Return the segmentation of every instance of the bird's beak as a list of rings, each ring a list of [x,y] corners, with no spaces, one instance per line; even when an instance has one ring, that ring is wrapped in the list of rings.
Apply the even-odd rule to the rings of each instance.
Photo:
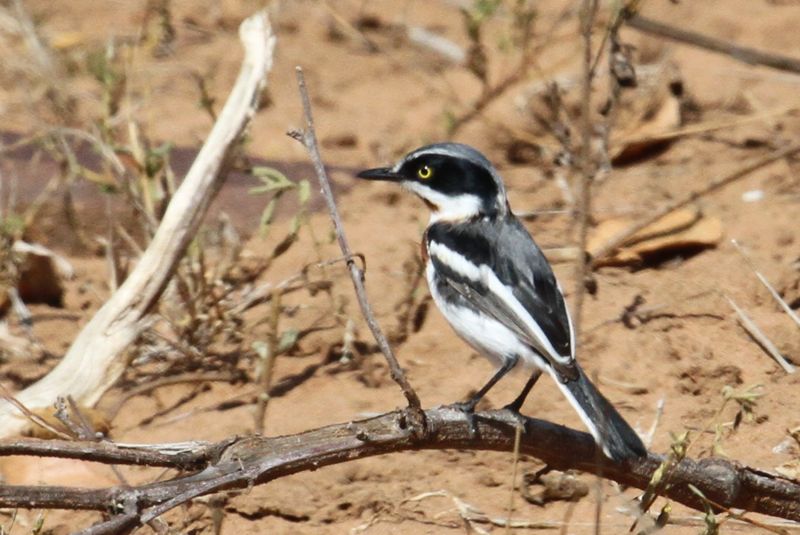
[[[374,180],[392,181],[399,182],[405,178],[390,168],[386,167],[384,168],[378,168],[370,169],[359,172],[356,176],[363,179]]]

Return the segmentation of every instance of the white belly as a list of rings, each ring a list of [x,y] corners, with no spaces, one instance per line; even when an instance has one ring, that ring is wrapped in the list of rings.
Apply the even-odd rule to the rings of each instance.
[[[431,294],[436,305],[458,335],[479,352],[498,365],[513,355],[517,355],[527,367],[537,367],[546,371],[547,367],[540,356],[533,352],[529,346],[521,341],[511,330],[497,320],[475,312],[469,309],[452,305],[438,293],[433,277],[433,266],[429,261],[426,267],[426,276]]]

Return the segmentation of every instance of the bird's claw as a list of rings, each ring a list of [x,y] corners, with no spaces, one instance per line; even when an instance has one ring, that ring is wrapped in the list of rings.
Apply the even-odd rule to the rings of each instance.
[[[511,403],[502,408],[510,417],[513,421],[515,425],[520,427],[524,433],[526,427],[527,417],[519,412],[520,407],[515,403]]]
[[[461,412],[464,414],[467,420],[470,434],[470,438],[475,438],[478,434],[478,430],[477,419],[475,413],[475,409],[476,403],[472,401],[467,401],[465,402],[458,402],[451,405],[452,408]]]

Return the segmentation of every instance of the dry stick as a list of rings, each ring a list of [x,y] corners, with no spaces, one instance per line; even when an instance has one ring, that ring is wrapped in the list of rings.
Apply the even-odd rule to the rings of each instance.
[[[412,413],[423,419],[415,418],[414,427],[416,431],[420,431],[424,425],[424,414],[421,410],[421,404],[418,396],[408,381],[374,315],[367,297],[364,281],[364,272],[356,263],[346,237],[327,174],[320,154],[316,137],[310,101],[302,69],[298,66],[296,70],[298,86],[302,101],[306,125],[303,132],[291,132],[290,135],[304,145],[311,159],[332,220],[339,245],[346,259],[350,274],[362,313],[372,334],[388,363],[392,379],[400,386],[407,400]]]
[[[751,65],[761,65],[784,71],[795,73],[800,73],[800,59],[793,58],[738,45],[734,43],[718,39],[690,31],[681,29],[638,15],[634,15],[627,20],[627,25],[643,32],[702,48],[725,55],[744,63]]]
[[[160,467],[184,469],[201,468],[217,456],[225,446],[221,443],[217,444],[199,441],[179,443],[148,445],[115,443],[104,441],[76,441],[67,436],[66,440],[29,438],[12,440],[0,440],[0,456],[22,455],[87,460],[108,464]]]
[[[587,251],[588,232],[591,204],[591,184],[594,176],[595,168],[592,161],[592,148],[591,144],[593,124],[591,117],[592,55],[591,44],[592,30],[597,9],[597,0],[583,0],[581,8],[580,21],[583,46],[583,72],[581,94],[582,133],[580,160],[580,173],[578,203],[576,207],[576,216],[579,226],[579,236],[578,241],[579,251]],[[585,293],[585,279],[589,266],[586,254],[579,254],[575,268],[576,287],[573,303],[573,326],[576,340],[579,339],[582,315],[583,301]]]
[[[258,107],[258,97],[266,82],[266,73],[270,70],[275,40],[265,13],[261,12],[247,19],[240,28],[240,37],[245,48],[245,56],[238,78],[219,117],[183,182],[170,202],[153,240],[127,279],[83,328],[60,363],[42,379],[17,394],[17,399],[28,407],[37,408],[51,404],[58,395],[71,395],[83,405],[93,405],[107,388],[113,384],[126,367],[125,354],[140,334],[153,320],[152,311],[174,272],[178,262],[193,238],[213,197],[221,185],[231,147],[235,146]],[[26,425],[13,406],[0,400],[0,437],[16,433]]]
[[[753,261],[736,239],[732,239],[731,242],[737,250],[740,253],[761,283],[769,291],[773,298],[781,307],[784,312],[800,327],[800,316],[797,315],[768,280],[756,267]]]
[[[219,372],[206,373],[202,372],[188,372],[172,376],[164,377],[142,384],[136,386],[122,393],[120,397],[106,412],[109,420],[114,420],[122,406],[134,397],[142,395],[154,390],[167,386],[184,383],[195,383],[220,382],[233,383],[237,378],[236,374]]]
[[[568,15],[572,8],[568,5],[562,11],[545,34],[541,44],[532,48],[526,44],[516,69],[495,85],[485,89],[477,101],[471,105],[470,109],[460,116],[455,118],[450,128],[450,135],[454,136],[468,123],[482,114],[487,107],[501,97],[512,87],[526,77],[531,63],[531,59],[536,57],[543,50],[551,44],[551,38],[560,25],[568,19]]]
[[[259,354],[261,362],[257,380],[260,390],[258,395],[254,412],[255,423],[254,428],[256,434],[264,434],[265,420],[268,405],[270,398],[269,391],[271,387],[275,363],[278,351],[278,331],[280,327],[281,301],[281,292],[275,292],[271,298],[269,325],[269,332],[267,336],[267,342],[263,354]]]
[[[736,313],[741,324],[748,334],[756,340],[784,370],[786,373],[791,374],[795,373],[796,369],[793,365],[786,360],[774,344],[755,323],[729,296],[725,295],[725,298]]]
[[[0,508],[54,508],[126,511],[106,522],[115,525],[116,532],[96,525],[89,533],[123,533],[195,497],[235,488],[250,488],[287,475],[392,452],[451,449],[483,450],[507,452],[513,447],[517,419],[504,410],[478,413],[479,433],[472,434],[466,415],[455,409],[442,407],[426,411],[427,427],[419,437],[401,423],[406,417],[405,411],[396,411],[361,421],[337,424],[294,435],[278,437],[240,437],[223,443],[197,448],[204,454],[191,457],[192,461],[206,460],[210,465],[199,473],[132,488],[89,489],[46,486],[0,486]],[[698,488],[707,499],[726,507],[800,521],[800,482],[718,458],[695,461],[687,458],[680,461],[670,473],[670,484],[661,494],[702,512],[706,502],[687,487],[689,483]],[[590,434],[528,417],[520,441],[520,453],[538,458],[557,470],[575,469],[590,473],[602,472],[606,478],[641,489],[647,488],[653,474],[662,464],[665,457],[651,453],[644,457],[618,463],[603,457]],[[72,447],[71,457],[79,445],[87,449],[79,458],[117,463],[121,452],[119,445],[60,442],[66,447]],[[0,442],[0,454],[20,454],[21,447],[11,451]],[[53,442],[37,441],[41,450]],[[59,447],[52,455],[67,456]],[[114,460],[108,461],[109,451],[116,453]]]
[[[8,389],[4,385],[0,384],[0,398],[12,405],[32,423],[46,430],[56,436],[68,440],[73,437],[54,427],[42,417],[34,413],[12,395]]]
[[[592,268],[597,267],[598,263],[623,245],[635,234],[664,217],[668,214],[685,206],[708,194],[718,190],[740,179],[761,168],[781,159],[800,153],[800,145],[794,145],[779,150],[748,164],[740,169],[711,181],[708,185],[698,190],[693,191],[683,198],[654,212],[651,216],[646,218],[639,222],[634,224],[612,237],[595,255],[591,263]]]
[[[513,464],[508,507],[506,529],[506,535],[510,535],[512,524],[512,517],[514,510],[514,497],[516,489],[517,474],[520,454],[520,439],[522,431],[522,426],[518,424],[515,428],[515,433],[513,453]]]

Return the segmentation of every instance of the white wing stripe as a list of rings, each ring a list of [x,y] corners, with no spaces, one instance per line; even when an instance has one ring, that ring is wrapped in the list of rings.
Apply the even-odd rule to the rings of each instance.
[[[557,352],[548,338],[540,326],[536,321],[513,294],[509,288],[501,282],[494,272],[487,265],[483,265],[479,268],[484,276],[484,281],[492,293],[501,299],[524,324],[539,345],[536,349],[544,352],[546,356],[561,364],[566,365],[570,364],[572,360],[572,355],[561,355]]]
[[[547,357],[560,364],[566,365],[571,363],[573,355],[560,355],[555,349],[543,330],[536,321],[513,294],[507,286],[503,284],[489,266],[483,264],[479,266],[470,261],[466,257],[435,241],[431,241],[428,247],[429,253],[458,274],[470,280],[483,283],[500,300],[508,306],[512,313],[526,326],[529,335],[536,341],[535,349],[542,352]]]
[[[429,255],[437,257],[441,262],[460,275],[475,282],[482,281],[481,270],[483,266],[479,267],[462,255],[435,241],[431,241],[428,247]]]

